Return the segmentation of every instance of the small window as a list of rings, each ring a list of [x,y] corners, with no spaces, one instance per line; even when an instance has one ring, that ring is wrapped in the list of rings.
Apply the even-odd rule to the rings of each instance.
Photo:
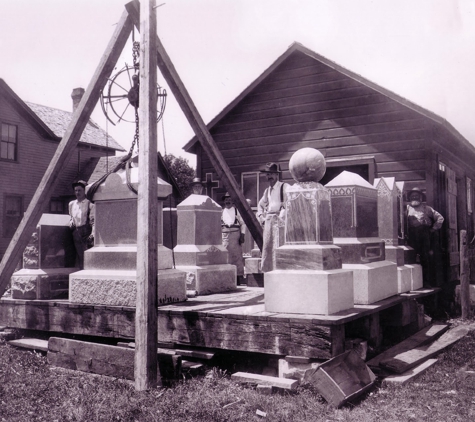
[[[13,161],[17,161],[17,126],[4,123],[1,124],[0,143],[0,158]]]
[[[57,214],[64,214],[65,212],[65,206],[64,201],[60,198],[52,198],[50,201],[50,213]]]
[[[250,200],[250,206],[255,209],[266,188],[269,186],[265,173],[255,172],[243,172],[241,175],[241,184],[243,193],[245,198]]]
[[[23,199],[21,196],[13,195],[5,195],[4,207],[3,230],[3,237],[12,238],[23,216]]]

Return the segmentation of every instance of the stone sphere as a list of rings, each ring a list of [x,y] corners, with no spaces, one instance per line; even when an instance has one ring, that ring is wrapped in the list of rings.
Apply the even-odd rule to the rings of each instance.
[[[294,180],[298,182],[309,182],[307,181],[319,182],[323,177],[326,171],[326,162],[321,152],[316,149],[307,147],[308,148],[303,148],[295,152],[290,159],[289,164],[289,170]]]

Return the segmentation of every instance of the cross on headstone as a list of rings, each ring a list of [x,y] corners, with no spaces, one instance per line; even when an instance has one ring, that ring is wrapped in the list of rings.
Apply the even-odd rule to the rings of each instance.
[[[213,199],[215,199],[214,196],[214,191],[220,187],[219,181],[212,180],[214,179],[214,173],[206,173],[206,179],[204,185],[206,190],[205,194],[209,196]]]

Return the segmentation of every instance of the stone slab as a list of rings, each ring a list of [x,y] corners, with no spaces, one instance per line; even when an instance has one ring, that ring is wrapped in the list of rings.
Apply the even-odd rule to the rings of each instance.
[[[342,260],[343,264],[363,264],[385,260],[385,244],[383,240],[374,237],[368,238],[362,238],[350,237],[346,238],[340,237],[334,237],[334,244],[341,248]]]
[[[228,264],[228,253],[225,247],[221,243],[214,245],[195,245],[191,244],[183,245],[177,245],[173,250],[176,266],[198,266],[213,265]]]
[[[404,249],[398,246],[395,246],[386,244],[385,247],[385,259],[389,261],[395,262],[398,266],[401,266],[405,264],[404,257]]]
[[[405,267],[409,268],[411,271],[411,290],[417,290],[422,288],[423,286],[423,270],[421,265],[419,264],[406,264]]]
[[[261,258],[249,257],[251,258],[245,258],[245,274],[257,274],[262,272],[260,267],[261,265]]]
[[[135,271],[137,262],[137,245],[123,245],[121,246],[95,246],[92,248],[85,251],[85,269],[90,270],[118,270]],[[159,270],[165,269],[169,269],[173,267],[173,258],[171,250],[162,245],[157,245],[157,264]]]
[[[349,270],[353,271],[354,297],[354,303],[364,305],[371,304],[398,294],[397,273],[397,265],[389,261],[379,261],[367,264],[343,264],[343,269]]]
[[[23,269],[14,273],[11,278],[11,283],[12,299],[34,300],[39,299],[64,299],[68,298],[69,278],[70,274],[77,271],[79,268],[51,268],[47,269]]]
[[[176,266],[177,270],[183,271],[186,275],[186,289],[196,291],[198,295],[204,295],[216,293],[233,291],[237,289],[237,275],[236,266],[229,264],[223,264],[219,265],[195,266]]]
[[[404,293],[413,290],[412,285],[412,269],[407,267],[407,266],[402,265],[397,267],[398,292],[399,293]]]
[[[334,245],[284,245],[276,249],[276,270],[330,270],[342,268],[342,259],[341,248]]]
[[[288,313],[295,314],[313,314],[328,315],[354,307],[353,275],[351,271],[339,269],[327,271],[307,270],[294,270],[290,271],[280,270],[275,270],[264,274],[264,288],[265,308],[266,312]]]
[[[135,271],[89,270],[83,270],[70,275],[69,301],[72,303],[82,303],[102,305],[136,307],[136,288],[137,276]],[[185,273],[174,269],[158,270],[157,282],[158,282],[157,288],[158,304],[163,305],[185,301],[186,297]]]

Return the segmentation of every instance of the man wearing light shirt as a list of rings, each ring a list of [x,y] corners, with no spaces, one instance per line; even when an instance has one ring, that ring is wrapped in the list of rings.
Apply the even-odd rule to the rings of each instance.
[[[85,190],[87,183],[84,181],[80,180],[72,184],[76,198],[77,199],[70,202],[68,208],[70,217],[70,221],[69,225],[72,231],[73,239],[77,254],[77,264],[80,269],[84,269],[84,253],[88,248],[92,246],[94,239],[93,229],[94,221],[94,204],[86,198]]]
[[[275,269],[275,250],[283,243],[285,210],[284,206],[285,200],[285,191],[289,185],[280,181],[280,168],[278,164],[270,162],[266,164],[264,168],[259,171],[266,174],[269,186],[264,192],[258,204],[257,217],[264,227],[261,265],[261,269],[264,273]]]

